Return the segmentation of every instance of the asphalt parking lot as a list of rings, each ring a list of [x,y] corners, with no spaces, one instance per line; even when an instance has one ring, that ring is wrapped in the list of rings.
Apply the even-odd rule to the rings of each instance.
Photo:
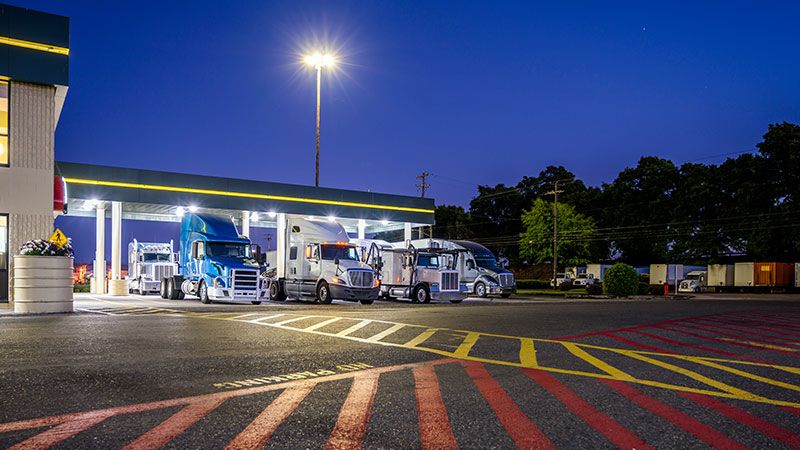
[[[136,296],[121,298],[78,295],[75,314],[44,316],[0,316],[2,359],[0,370],[0,446],[23,448],[160,448],[259,448],[265,446],[284,448],[514,448],[800,448],[800,303],[751,299],[671,301],[527,300],[468,300],[461,304],[417,305],[379,302],[369,306],[339,302],[326,306],[294,302],[254,305],[203,305],[195,300],[172,301]]]

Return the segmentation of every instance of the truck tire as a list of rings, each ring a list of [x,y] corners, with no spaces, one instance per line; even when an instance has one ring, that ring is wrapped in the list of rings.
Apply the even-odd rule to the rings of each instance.
[[[168,299],[168,295],[167,288],[168,282],[172,279],[166,278],[162,278],[160,285],[160,295],[162,299]]]
[[[427,286],[422,284],[414,288],[412,295],[412,303],[430,303],[431,299],[429,290]]]
[[[474,286],[474,292],[476,296],[482,298],[486,298],[487,296],[487,291],[485,283],[481,282],[476,282]]]
[[[198,296],[202,304],[210,304],[211,300],[208,295],[206,283],[202,280],[201,280],[198,286],[197,293]]]
[[[177,300],[178,298],[177,291],[175,287],[175,282],[174,278],[169,278],[167,281],[167,298],[170,300]]]
[[[317,285],[317,300],[322,304],[331,304],[332,300],[329,287],[327,282],[323,281]]]
[[[269,291],[270,295],[270,299],[274,301],[286,301],[286,295],[280,287],[280,283],[277,281],[271,281]]]

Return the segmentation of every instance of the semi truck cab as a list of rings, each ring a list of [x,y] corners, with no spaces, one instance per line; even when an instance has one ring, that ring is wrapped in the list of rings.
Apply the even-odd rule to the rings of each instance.
[[[177,259],[173,249],[173,242],[163,243],[144,243],[135,239],[128,245],[128,274],[127,278],[129,293],[136,293],[140,295],[145,295],[149,293],[158,293],[160,289],[161,279],[171,277],[176,274],[178,270]]]
[[[288,221],[288,243],[285,264],[285,273],[283,277],[279,277],[276,270],[270,270],[269,277],[270,298],[277,300],[310,298],[324,304],[331,303],[333,299],[357,301],[363,304],[371,304],[378,298],[380,289],[378,278],[372,268],[361,261],[360,248],[349,242],[349,238],[342,224],[325,220],[316,220],[293,218]],[[271,252],[267,260],[276,261],[277,252]]]
[[[180,251],[180,275],[162,279],[162,298],[179,299],[187,295],[196,295],[204,304],[214,301],[235,302],[250,302],[256,305],[267,299],[267,282],[261,275],[264,268],[261,261],[254,257],[249,239],[239,235],[231,219],[219,216],[200,214],[187,214],[183,219],[181,228]]]

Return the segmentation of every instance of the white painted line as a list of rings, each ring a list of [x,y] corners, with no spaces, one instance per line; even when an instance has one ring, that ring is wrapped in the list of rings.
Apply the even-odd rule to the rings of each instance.
[[[235,320],[256,315],[258,314],[256,313],[250,313],[248,314],[239,315],[237,316],[228,318],[228,320]]]
[[[355,331],[360,329],[373,322],[372,320],[363,319],[362,321],[340,332],[335,334],[335,336],[336,336],[344,337]]]
[[[276,315],[272,315],[261,317],[257,319],[246,321],[247,322],[251,323],[260,324],[263,322],[262,321],[282,316],[286,315],[284,314],[274,314]],[[272,325],[274,324],[269,324]]]
[[[313,331],[340,320],[340,318],[336,317],[329,319],[318,323],[306,328],[302,329],[302,331]]]
[[[310,319],[316,316],[301,316],[299,317],[293,318],[274,323],[273,325],[278,326],[282,326],[286,324],[306,319]]]
[[[391,327],[371,337],[366,339],[367,342],[375,342],[381,340],[381,339],[390,335],[397,331],[406,326],[407,325],[401,324],[396,324]]]

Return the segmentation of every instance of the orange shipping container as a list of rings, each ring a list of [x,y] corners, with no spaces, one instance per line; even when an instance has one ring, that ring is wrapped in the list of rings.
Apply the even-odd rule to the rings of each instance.
[[[793,264],[769,262],[771,263],[760,262],[754,263],[754,286],[782,287],[788,287],[792,286],[794,277],[794,269]]]

